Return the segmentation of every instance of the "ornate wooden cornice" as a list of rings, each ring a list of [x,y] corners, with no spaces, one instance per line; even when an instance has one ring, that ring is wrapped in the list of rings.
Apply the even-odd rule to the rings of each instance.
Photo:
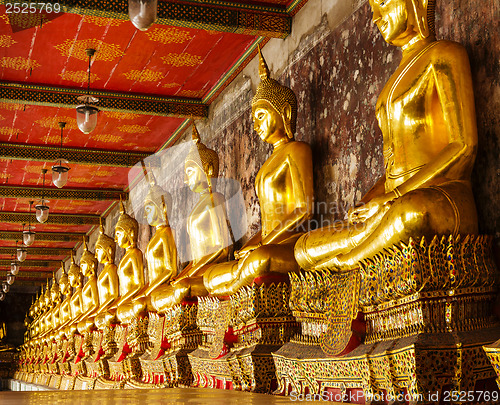
[[[28,255],[42,255],[53,256],[66,255],[70,255],[73,249],[69,248],[36,248],[28,247],[24,249],[26,249]],[[0,254],[16,254],[16,247],[4,247],[0,246]]]
[[[186,1],[181,3],[172,1],[159,1],[155,24],[208,30],[280,38],[285,38],[291,33],[291,18],[284,7],[276,7],[252,4],[246,4],[242,2],[234,3],[227,1],[210,0],[202,2]],[[128,2],[124,0],[63,0],[59,2],[64,12],[125,20],[128,20]]]
[[[55,269],[59,269],[61,265],[61,261],[55,260],[25,260],[26,261],[22,262],[22,268],[27,268],[38,267],[48,269],[46,268]],[[11,260],[0,260],[0,266],[10,266]]]
[[[42,198],[42,190],[45,199],[70,200],[103,201],[104,200],[119,200],[120,196],[124,200],[128,199],[128,193],[119,190],[93,189],[65,189],[35,187],[13,186],[0,186],[0,197],[7,198]]]
[[[73,241],[77,242],[81,242],[86,235],[83,233],[67,233],[45,232],[36,232],[36,240],[39,241],[72,242]],[[13,231],[0,231],[0,240],[20,240],[22,237],[22,233]]]
[[[172,116],[190,118],[208,118],[208,105],[197,100],[125,93],[120,93],[92,90],[91,94],[99,98],[97,106],[101,111],[113,111],[160,116]],[[82,89],[53,87],[39,85],[8,82],[0,82],[0,102],[5,102],[73,108],[80,104],[76,97],[82,94]]]
[[[18,274],[17,276],[16,274],[16,279],[15,283],[21,280],[31,280],[35,279],[40,280],[45,280],[48,278],[52,278],[54,273],[50,272],[40,272],[24,271],[20,270]],[[5,279],[7,275],[11,271],[0,271],[0,279]]]
[[[148,153],[130,152],[123,152],[103,150],[95,150],[79,148],[71,148],[63,147],[62,150],[66,159],[73,163],[89,165],[102,165],[114,167],[131,167],[152,154]],[[9,143],[0,143],[0,156],[5,159],[40,161],[54,161],[59,157],[59,153],[60,148],[56,147]]]
[[[57,214],[51,213],[46,223],[44,224],[67,225],[86,225],[90,226],[95,225],[99,225],[100,221],[100,215],[74,214]],[[17,212],[0,212],[0,222],[26,224],[30,222],[35,223],[36,219],[34,214],[31,214],[31,220],[29,213]],[[103,217],[103,223],[105,222]]]

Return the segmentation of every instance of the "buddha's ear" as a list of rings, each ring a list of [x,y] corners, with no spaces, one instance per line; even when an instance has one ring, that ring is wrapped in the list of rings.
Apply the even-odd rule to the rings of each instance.
[[[415,21],[416,27],[422,38],[426,38],[431,35],[431,31],[429,26],[428,15],[427,9],[429,4],[429,0],[411,0],[410,3],[412,4]]]
[[[283,109],[283,117],[285,129],[287,136],[291,139],[293,139],[294,135],[292,131],[291,124],[292,113],[292,109],[289,103],[285,102]]]

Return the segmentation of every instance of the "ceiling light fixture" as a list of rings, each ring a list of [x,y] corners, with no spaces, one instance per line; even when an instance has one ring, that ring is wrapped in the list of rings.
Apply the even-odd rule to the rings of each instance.
[[[0,301],[3,301],[5,298],[5,293],[2,291],[0,291]]]
[[[94,130],[97,124],[97,117],[99,109],[93,105],[99,101],[99,99],[90,95],[91,64],[91,60],[92,56],[96,53],[95,49],[90,48],[86,49],[86,53],[89,59],[88,76],[88,81],[87,94],[79,96],[78,100],[84,103],[76,107],[77,115],[77,124],[79,128],[84,134],[88,134]]]
[[[24,262],[27,256],[27,252],[26,245],[25,247],[22,243],[19,247],[17,244],[18,243],[16,240],[16,246],[17,260],[20,262]],[[24,228],[24,223],[23,226]]]
[[[68,165],[69,161],[62,159],[63,132],[66,122],[59,122],[58,124],[61,130],[61,140],[59,154],[59,158],[55,161],[55,165],[52,168],[52,182],[56,187],[61,188],[65,186],[68,180],[68,173],[70,169]]]
[[[49,202],[44,200],[44,194],[45,174],[47,173],[47,169],[43,168],[45,169],[42,169],[43,178],[43,182],[42,195],[41,203],[35,206],[36,211],[35,215],[38,222],[42,223],[46,222],[49,216],[49,207],[44,203]]]
[[[30,246],[34,243],[35,239],[35,233],[32,229],[31,224],[31,214],[33,201],[30,201],[29,222],[28,229],[23,231],[23,241],[24,245],[29,246]]]
[[[7,277],[6,280],[8,285],[12,285],[13,284],[15,280],[15,276],[13,274],[9,273],[8,273],[6,277]]]
[[[129,17],[133,25],[139,30],[144,31],[150,28],[156,20],[157,16],[157,0],[128,0],[128,7]]]
[[[11,273],[15,275],[17,275],[19,271],[19,261],[18,263],[15,259],[14,261],[14,255],[12,255],[11,263],[10,268]]]
[[[2,290],[5,294],[6,293],[9,291],[10,287],[10,285],[5,281],[3,282],[2,283]]]

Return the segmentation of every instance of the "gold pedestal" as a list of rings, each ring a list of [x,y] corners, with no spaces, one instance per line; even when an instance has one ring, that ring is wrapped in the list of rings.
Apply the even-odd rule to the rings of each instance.
[[[278,349],[293,336],[299,326],[292,315],[288,305],[290,293],[290,284],[283,282],[244,287],[226,301],[211,297],[199,299],[198,325],[203,332],[203,342],[198,349],[188,355],[194,377],[194,386],[260,392],[271,392],[275,383],[275,368],[271,353]]]
[[[483,348],[497,376],[496,381],[497,384],[500,389],[500,339],[494,343],[489,345],[484,346]]]
[[[434,238],[429,245],[423,238],[418,242],[411,240],[362,264],[361,268],[348,274],[302,272],[292,277],[292,296],[290,304],[294,314],[301,324],[301,333],[273,354],[279,385],[276,392],[285,395],[316,394],[338,401],[345,400],[356,403],[403,400],[412,403],[431,403],[440,401],[454,393],[473,393],[475,388],[492,391],[489,382],[495,374],[481,348],[500,335],[500,327],[494,315],[496,270],[491,260],[491,239],[483,236],[468,236],[464,238]],[[363,344],[356,346],[356,338],[363,338],[360,318],[365,320],[366,331]],[[347,301],[357,298],[354,305]]]
[[[62,380],[62,375],[59,375],[55,374],[57,375],[52,375],[49,383],[49,387],[57,389],[60,389],[61,384]]]

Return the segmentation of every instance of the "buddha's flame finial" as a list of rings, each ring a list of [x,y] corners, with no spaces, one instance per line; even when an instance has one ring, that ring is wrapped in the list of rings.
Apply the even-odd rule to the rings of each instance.
[[[125,208],[123,202],[122,196],[120,194],[120,214],[124,214],[126,213]]]
[[[76,264],[74,257],[73,250],[71,252],[71,262],[72,264]]]
[[[270,72],[266,62],[262,54],[261,49],[259,44],[258,48],[259,58],[259,75],[262,81],[268,78],[269,78]]]
[[[195,125],[194,120],[190,120],[192,121],[192,139],[195,144],[197,144],[201,143],[201,139],[197,129]]]
[[[61,261],[61,265],[62,273],[65,274],[66,274],[65,265],[64,266],[64,261]]]
[[[82,236],[83,242],[83,250],[86,251],[88,250],[85,236]]]
[[[100,224],[99,226],[100,234],[104,234],[104,228],[102,218],[100,215]]]

